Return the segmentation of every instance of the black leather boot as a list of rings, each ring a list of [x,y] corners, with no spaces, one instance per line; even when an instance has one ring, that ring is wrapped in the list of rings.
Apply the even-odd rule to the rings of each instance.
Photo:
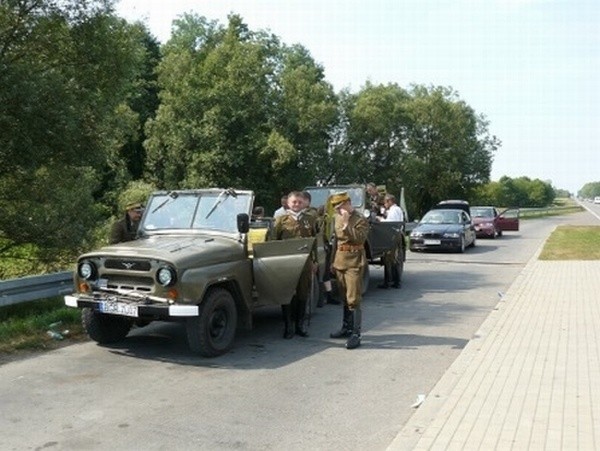
[[[293,338],[294,334],[294,326],[292,322],[291,309],[291,305],[281,305],[282,310],[282,314],[284,323],[284,328],[283,339],[289,339]]]
[[[330,338],[346,338],[351,336],[353,328],[353,316],[351,312],[346,304],[344,304],[343,311],[343,320],[341,329],[337,331],[330,333]]]
[[[391,273],[393,282],[392,287],[397,289],[401,287],[401,285],[398,267],[396,263],[394,263],[391,268]]]
[[[386,261],[384,265],[384,282],[376,286],[381,289],[388,289],[389,287],[390,274],[389,276],[390,269],[389,266]]]
[[[332,291],[327,291],[326,294],[326,299],[328,304],[336,305],[340,305],[341,303],[339,300],[334,297]]]
[[[296,305],[295,326],[295,334],[304,337],[308,337],[307,324],[306,318],[307,316],[306,312],[307,302],[309,301],[302,301],[298,300]]]
[[[351,312],[353,316],[353,328],[350,337],[346,343],[346,349],[354,349],[360,346],[361,342],[361,331],[362,313],[360,307]]]

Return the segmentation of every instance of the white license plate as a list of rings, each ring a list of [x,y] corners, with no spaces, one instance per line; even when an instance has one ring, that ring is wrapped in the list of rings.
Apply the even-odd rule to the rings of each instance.
[[[439,240],[425,239],[424,242],[425,245],[439,245],[441,244],[441,240]]]
[[[99,311],[103,313],[120,315],[132,317],[138,317],[138,309],[137,305],[133,305],[125,303],[114,301],[101,301],[99,304]]]

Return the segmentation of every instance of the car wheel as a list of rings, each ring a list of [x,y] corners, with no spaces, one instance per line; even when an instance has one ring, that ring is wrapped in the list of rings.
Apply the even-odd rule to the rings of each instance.
[[[475,246],[476,248],[476,239],[477,239],[475,235],[473,238],[472,244],[471,242],[470,247],[474,248]]]
[[[498,237],[501,237],[503,234],[502,230],[498,230]]]
[[[199,316],[187,319],[186,329],[189,347],[194,352],[206,357],[215,357],[226,353],[232,348],[237,326],[237,311],[234,299],[228,290],[221,288],[217,288],[209,291],[199,308]]]
[[[118,342],[124,339],[129,332],[133,324],[133,320],[126,317],[104,314],[89,308],[82,309],[82,324],[88,335],[91,339],[101,344]]]
[[[460,239],[460,243],[458,251],[460,253],[464,253],[465,251],[466,246],[465,245],[465,239],[464,235],[461,235]]]

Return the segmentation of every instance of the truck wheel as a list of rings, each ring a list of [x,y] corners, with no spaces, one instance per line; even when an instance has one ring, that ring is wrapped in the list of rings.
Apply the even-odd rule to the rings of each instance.
[[[221,288],[211,289],[199,307],[199,316],[188,319],[186,323],[186,329],[189,347],[194,352],[206,357],[215,357],[226,353],[232,348],[234,341],[237,325],[237,311],[234,299],[228,290]]]
[[[368,263],[364,268],[363,274],[362,287],[362,295],[363,295],[368,291],[370,280],[370,269]]]
[[[88,335],[91,339],[101,344],[117,342],[125,338],[132,327],[133,320],[125,317],[104,314],[89,308],[84,308],[82,312],[82,324]]]

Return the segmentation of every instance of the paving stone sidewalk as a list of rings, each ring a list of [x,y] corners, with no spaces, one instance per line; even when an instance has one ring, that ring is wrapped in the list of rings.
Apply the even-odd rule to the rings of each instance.
[[[538,261],[539,249],[457,359],[451,366],[388,448],[394,450],[600,450],[600,261]]]

